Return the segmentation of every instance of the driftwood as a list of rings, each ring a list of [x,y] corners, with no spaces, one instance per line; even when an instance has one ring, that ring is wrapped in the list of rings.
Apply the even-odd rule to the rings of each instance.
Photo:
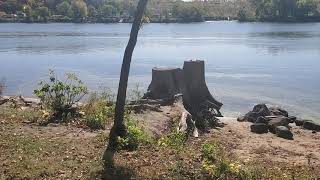
[[[181,109],[182,114],[179,125],[178,130],[183,132],[187,129],[193,129],[192,135],[198,136],[198,132],[197,129],[206,130],[207,127],[219,125],[217,117],[222,117],[220,110],[223,104],[215,99],[210,92],[205,81],[205,74],[204,61],[196,60],[198,61],[185,61],[184,64],[183,69],[177,68],[154,68],[152,72],[152,81],[146,93],[143,98],[151,101],[163,101],[163,99],[175,99],[174,97],[179,94],[182,94],[183,107]]]

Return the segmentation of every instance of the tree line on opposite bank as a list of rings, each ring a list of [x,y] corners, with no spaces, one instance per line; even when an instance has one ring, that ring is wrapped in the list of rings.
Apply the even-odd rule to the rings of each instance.
[[[257,21],[280,22],[301,22],[320,21],[320,0],[248,0],[245,5],[240,8],[238,12],[238,19],[241,21]]]
[[[179,0],[151,0],[146,11],[144,20],[147,22],[162,22],[166,23],[175,22],[200,22],[208,20],[229,20],[252,21],[320,21],[320,0],[248,0],[226,1],[208,1],[204,2],[198,1],[190,2],[186,2]],[[137,0],[0,0],[0,22],[100,22],[104,23],[127,22],[132,22]]]

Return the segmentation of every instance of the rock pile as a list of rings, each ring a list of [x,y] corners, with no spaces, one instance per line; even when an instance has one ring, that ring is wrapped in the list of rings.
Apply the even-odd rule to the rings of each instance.
[[[254,106],[253,110],[249,112],[245,115],[236,119],[240,122],[246,121],[254,123],[250,126],[251,132],[261,134],[270,132],[275,134],[279,137],[291,140],[293,139],[293,134],[290,129],[291,129],[290,124],[295,122],[296,126],[301,126],[305,129],[312,130],[314,133],[320,131],[320,124],[315,123],[314,121],[297,119],[297,118],[293,116],[289,116],[288,112],[282,108],[276,107],[268,107],[264,104],[259,104]]]

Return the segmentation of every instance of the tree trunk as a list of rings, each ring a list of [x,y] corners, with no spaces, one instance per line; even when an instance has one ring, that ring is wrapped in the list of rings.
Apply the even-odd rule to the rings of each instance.
[[[174,99],[175,95],[182,94],[183,100],[182,115],[178,129],[183,132],[187,129],[193,131],[194,136],[198,136],[197,129],[206,130],[207,127],[217,125],[217,117],[222,117],[220,110],[223,104],[219,102],[213,97],[208,88],[205,81],[205,74],[204,61],[196,60],[198,61],[185,61],[184,64],[183,71],[179,68],[170,68],[164,69],[154,68],[152,74],[152,81],[144,98],[151,99]]]
[[[132,27],[129,40],[124,54],[120,77],[119,85],[118,89],[116,105],[115,109],[114,124],[110,131],[109,140],[108,146],[104,154],[103,158],[107,164],[106,165],[113,166],[113,156],[115,152],[117,144],[117,137],[122,137],[126,135],[126,128],[124,122],[124,109],[126,98],[128,79],[130,70],[130,66],[133,52],[136,44],[139,30],[142,22],[142,18],[147,4],[148,0],[139,0]]]
[[[185,61],[184,63],[183,72],[184,82],[184,86],[182,90],[183,98],[183,102],[187,110],[193,115],[194,115],[205,107],[202,106],[208,106],[216,110],[218,115],[222,115],[219,111],[221,108],[223,104],[219,102],[213,97],[208,88],[205,81],[205,76],[204,61],[197,60],[195,61]]]

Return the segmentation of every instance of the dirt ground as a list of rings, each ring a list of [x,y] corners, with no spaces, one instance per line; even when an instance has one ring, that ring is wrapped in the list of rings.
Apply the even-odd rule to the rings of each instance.
[[[237,122],[235,118],[220,118],[226,125],[222,128],[212,129],[209,133],[201,134],[199,138],[190,138],[182,150],[176,150],[171,148],[161,147],[154,144],[142,146],[135,151],[120,151],[115,156],[115,161],[117,165],[116,173],[111,174],[103,168],[101,157],[105,148],[109,129],[92,132],[84,129],[66,125],[50,124],[46,126],[41,126],[20,121],[14,121],[10,118],[5,118],[0,113],[0,179],[204,179],[201,161],[201,146],[205,143],[218,142],[235,160],[270,170],[270,174],[266,173],[261,179],[269,179],[275,177],[287,177],[287,173],[307,171],[309,176],[305,179],[320,178],[320,133],[315,133],[293,126],[294,140],[285,140],[271,133],[259,135],[250,132],[250,122]],[[159,138],[169,132],[179,115],[177,107],[166,106],[161,108],[162,112],[149,111],[135,116],[155,137]],[[296,175],[292,175],[285,179],[291,179]]]
[[[280,138],[275,135],[271,133],[263,134],[256,134],[250,132],[250,122],[237,122],[235,118],[221,118],[221,121],[225,123],[225,127],[219,130],[214,130],[212,133],[223,142],[232,148],[229,149],[243,160],[248,160],[248,161],[260,158],[266,159],[278,162],[282,162],[292,164],[306,165],[309,163],[320,164],[320,133],[313,134],[312,131],[303,129],[292,124],[292,131],[294,135],[294,140],[288,140]]]

